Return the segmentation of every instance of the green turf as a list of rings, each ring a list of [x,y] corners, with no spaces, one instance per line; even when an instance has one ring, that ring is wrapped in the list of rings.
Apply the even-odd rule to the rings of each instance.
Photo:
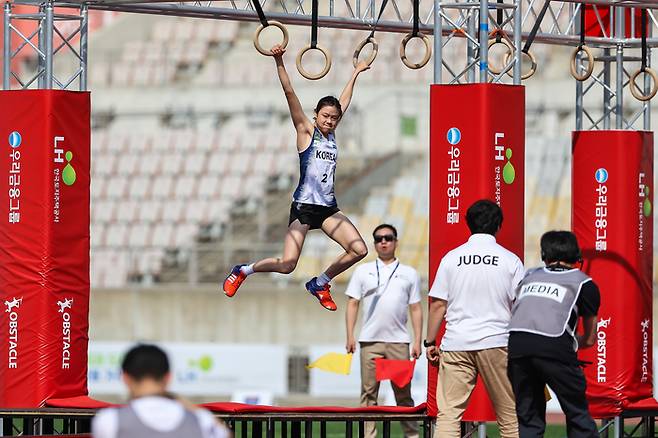
[[[565,425],[561,424],[548,424],[545,433],[544,438],[563,438],[567,437]],[[500,438],[498,427],[495,423],[487,423],[487,438]]]

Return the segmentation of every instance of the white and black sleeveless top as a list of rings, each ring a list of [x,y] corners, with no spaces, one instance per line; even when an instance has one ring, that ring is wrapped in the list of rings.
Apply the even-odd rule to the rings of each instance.
[[[117,438],[149,438],[153,437],[178,438],[191,438],[204,436],[197,417],[191,412],[185,409],[183,421],[175,429],[168,431],[158,431],[148,426],[142,422],[131,405],[118,409],[118,429]]]
[[[575,327],[569,326],[569,321],[579,296],[583,284],[592,279],[578,269],[562,271],[552,271],[545,268],[538,268],[528,273],[518,286],[518,298],[512,310],[512,315],[509,327],[510,332],[518,331],[531,333],[551,337],[558,337],[567,332],[574,338],[574,349],[578,349],[574,335]]]
[[[337,147],[334,134],[330,133],[326,138],[316,127],[309,147],[299,153],[300,165],[300,179],[293,196],[293,202],[331,207],[337,206],[334,190],[334,184],[337,159]]]

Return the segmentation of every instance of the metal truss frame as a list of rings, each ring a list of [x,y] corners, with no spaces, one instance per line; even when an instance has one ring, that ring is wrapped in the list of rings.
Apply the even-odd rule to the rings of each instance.
[[[521,84],[521,21],[520,0],[515,0],[513,4],[506,3],[469,2],[435,3],[434,16],[439,17],[434,23],[434,35],[444,35],[444,38],[434,38],[434,82],[452,84],[482,82],[502,83],[509,75],[515,84]],[[503,60],[501,69],[492,71],[489,64],[489,44],[495,34],[502,42],[509,46],[507,58]],[[466,61],[460,64],[458,57],[443,56],[451,45],[457,45],[458,52],[465,41],[466,49]],[[444,81],[443,70],[447,72],[448,79]],[[476,80],[476,73],[479,69],[479,75]],[[447,35],[444,29],[448,29]]]
[[[631,88],[630,78],[633,73],[629,68],[638,64],[642,59],[634,46],[625,46],[622,41],[626,31],[626,21],[623,7],[616,7],[614,17],[624,17],[620,20],[611,17],[608,27],[610,35],[619,41],[614,47],[603,47],[599,56],[594,57],[595,67],[591,76],[585,82],[576,81],[576,130],[584,130],[617,129],[637,129],[650,130],[651,101],[639,102],[632,98],[625,102],[624,91]],[[648,76],[645,74],[642,92],[648,93],[652,85]],[[634,13],[632,15],[630,31],[635,34]],[[583,60],[579,58],[576,61],[578,69],[584,69]],[[651,53],[649,49],[648,54],[647,67],[651,66]],[[576,5],[576,14],[580,14],[583,5]],[[599,24],[603,24],[597,12]],[[602,26],[601,31],[605,30]]]
[[[444,36],[434,39],[434,83],[509,82],[521,84],[521,44],[525,41],[527,46],[533,27],[537,26],[533,42],[575,47],[580,43],[579,14],[584,0],[421,0],[419,30],[424,33]],[[4,34],[3,87],[9,90],[12,78],[22,87],[73,89],[87,89],[87,9],[257,22],[258,18],[251,0],[197,0],[186,2],[165,2],[158,0],[19,0],[4,7]],[[658,2],[651,0],[587,0],[597,17],[598,37],[585,37],[586,44],[603,52],[596,59],[601,66],[589,81],[576,86],[576,123],[578,128],[596,129],[610,127],[614,115],[617,129],[634,129],[642,119],[644,130],[649,128],[649,104],[643,104],[639,110],[624,115],[624,90],[628,84],[628,63],[637,62],[637,56],[630,56],[633,50],[640,47],[641,39],[635,36],[635,15],[631,9],[629,38],[623,21],[613,17],[623,17],[627,8],[647,8],[650,28],[647,44],[649,48],[658,46],[658,33]],[[376,21],[381,3],[374,0],[328,0],[321,7],[318,26],[347,29],[371,30]],[[311,9],[308,0],[261,0],[269,18],[293,25],[310,25]],[[377,25],[377,31],[403,33],[412,31],[412,13],[409,0],[389,0],[390,5]],[[502,35],[512,48],[500,73],[494,74],[489,63],[489,40]],[[25,79],[11,69],[12,62],[21,50],[33,50],[39,63],[36,76]],[[60,80],[54,72],[54,58],[65,48],[70,49],[79,62],[79,69],[68,78]],[[38,22],[37,30],[32,35],[23,35],[13,24],[15,20],[34,20]],[[57,21],[74,20],[79,24],[71,34],[65,36],[57,27]],[[28,14],[12,13],[12,4],[32,5],[36,12]],[[56,13],[59,7],[77,8],[78,15]],[[603,92],[602,100],[592,105],[591,98],[597,89]],[[15,50],[11,50],[11,40],[16,35],[22,43]],[[540,11],[547,1],[547,12],[539,24]],[[61,41],[57,47],[53,46],[57,36]],[[455,47],[459,49],[451,57],[450,50]],[[606,14],[610,7],[616,14]],[[75,47],[73,40],[79,33]]]
[[[46,2],[38,5],[34,13],[14,13],[12,3],[7,2],[4,6],[3,82],[3,89],[10,89],[12,78],[23,89],[29,88],[36,82],[38,89],[51,89],[56,87],[60,89],[71,89],[77,82],[78,90],[87,90],[87,42],[88,32],[87,27],[88,7],[83,3],[73,10],[79,14],[61,13],[56,13],[53,2]],[[31,77],[26,79],[20,76],[20,72],[12,70],[12,61],[18,59],[18,55],[23,49],[32,51],[38,61],[37,72]],[[74,73],[67,77],[60,79],[54,70],[54,61],[56,56],[67,47],[78,61],[78,67]],[[28,20],[36,22],[36,29],[30,34],[24,35],[14,23],[19,20]],[[57,27],[58,22],[73,22],[75,26],[67,32]],[[18,46],[12,50],[12,37],[17,37],[19,42]]]
[[[586,44],[602,52],[594,58],[597,63],[593,74],[585,82],[576,82],[576,129],[612,129],[613,123],[616,129],[650,129],[650,105],[649,101],[632,105],[624,101],[624,92],[628,90],[630,73],[629,66],[640,61],[637,52],[642,42],[635,35],[636,22],[633,8],[647,9],[649,20],[648,48],[658,47],[658,0],[505,0],[501,2],[485,0],[420,0],[420,31],[428,35],[442,35],[434,40],[434,83],[521,82],[521,44],[530,38],[532,28],[537,24],[538,28],[534,42],[574,47],[580,44],[579,15],[585,3],[592,5],[601,37],[585,37]],[[166,2],[159,0],[17,0],[4,6],[3,89],[11,89],[11,77],[23,88],[36,86],[41,89],[71,89],[77,83],[79,90],[87,90],[87,13],[88,9],[240,21],[259,22],[250,0],[195,0],[187,2]],[[373,0],[328,0],[317,24],[322,27],[361,30],[371,30],[378,16],[377,2]],[[268,18],[292,25],[311,25],[311,9],[306,0],[262,0]],[[389,0],[391,5],[376,29],[383,32],[408,33],[413,29],[409,0]],[[511,46],[510,56],[499,74],[492,73],[489,63],[489,41],[496,35],[502,35]],[[12,62],[25,47],[35,53],[38,60],[37,74],[26,80],[11,68]],[[66,80],[59,80],[54,71],[54,58],[67,47],[79,61],[79,68]],[[600,432],[605,433],[612,428],[614,437],[623,437],[623,415],[605,422]],[[23,35],[13,23],[17,20],[32,20],[37,22],[37,29],[29,35]],[[638,427],[653,436],[655,417],[645,417]],[[12,4],[30,5],[35,8],[35,13],[17,14],[12,12]],[[79,24],[67,35],[58,29],[56,22],[73,21]],[[451,56],[446,52],[454,45],[465,49],[465,57]],[[75,8],[79,14],[61,14],[54,11],[59,7]],[[633,36],[627,38],[625,12],[631,7],[629,34]],[[545,1],[549,1],[547,12],[541,23],[537,23]],[[18,36],[20,43],[16,49],[11,49],[12,36]],[[482,424],[477,426],[478,437],[487,433]],[[644,77],[644,92],[650,88],[649,79]],[[605,8],[612,8],[616,13],[607,15]],[[577,59],[578,68],[583,68],[582,60]],[[495,15],[502,10],[502,21]],[[55,48],[56,34],[61,40]],[[76,47],[72,40],[79,35]]]

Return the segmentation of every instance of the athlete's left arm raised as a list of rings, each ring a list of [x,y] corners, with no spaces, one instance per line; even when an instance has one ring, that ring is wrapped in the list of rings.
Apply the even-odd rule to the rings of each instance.
[[[359,74],[364,71],[369,69],[370,67],[365,61],[361,61],[356,66],[350,79],[344,88],[340,96],[339,101],[341,105],[342,113],[344,114],[349,106],[352,98],[354,85]]]

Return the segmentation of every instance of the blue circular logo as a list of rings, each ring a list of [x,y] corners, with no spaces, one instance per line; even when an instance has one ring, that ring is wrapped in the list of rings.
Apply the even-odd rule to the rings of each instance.
[[[20,146],[22,140],[21,136],[17,131],[13,131],[9,136],[8,140],[10,145],[12,148],[16,148]]]
[[[448,142],[452,145],[455,145],[459,143],[461,139],[461,133],[459,129],[455,127],[451,128],[447,131],[447,138]]]
[[[595,174],[595,178],[597,182],[601,184],[605,183],[608,179],[608,171],[604,168],[600,168],[596,170]]]

